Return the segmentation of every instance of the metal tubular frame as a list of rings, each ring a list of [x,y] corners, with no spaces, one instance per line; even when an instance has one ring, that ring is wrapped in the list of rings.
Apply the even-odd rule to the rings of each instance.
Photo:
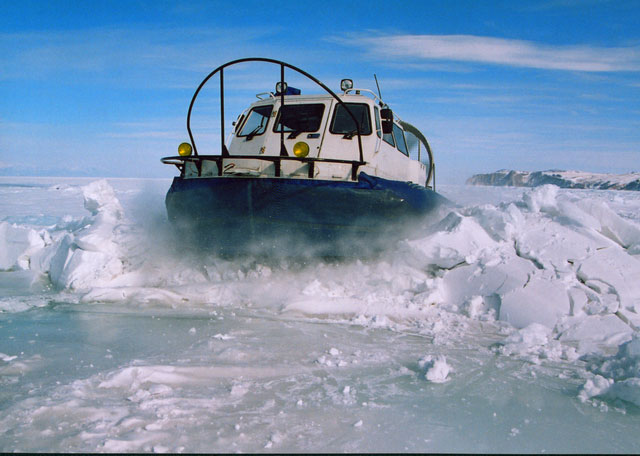
[[[335,93],[319,80],[303,70],[285,62],[273,59],[253,57],[234,60],[221,65],[206,76],[197,88],[191,100],[187,115],[187,129],[192,146],[194,155],[189,157],[177,156],[166,157],[161,159],[162,163],[175,165],[184,174],[186,162],[194,162],[201,175],[202,161],[207,160],[216,162],[218,169],[218,177],[223,175],[224,158],[243,159],[253,159],[274,162],[276,178],[280,176],[281,160],[291,160],[309,164],[308,178],[313,178],[316,163],[331,163],[350,164],[352,168],[352,180],[357,180],[357,171],[359,167],[365,164],[363,152],[360,126],[355,116],[347,105]],[[265,155],[230,155],[225,143],[224,114],[224,68],[244,62],[259,62],[272,63],[280,66],[280,77],[281,87],[284,87],[284,76],[285,66],[301,74],[314,82],[332,96],[338,103],[344,107],[354,122],[357,131],[359,155],[359,160],[349,160],[322,158],[297,157],[289,155],[284,144],[284,127],[280,132],[280,154],[271,156]],[[191,127],[191,116],[196,99],[205,84],[218,72],[220,73],[221,155],[199,155]],[[433,181],[432,185],[435,190],[435,165],[431,149],[426,139],[418,129],[409,124],[398,119],[398,123],[407,131],[413,133],[425,147],[430,161],[426,182],[427,187]],[[285,91],[280,92],[280,110],[284,105]],[[382,103],[380,96],[376,97],[374,93],[364,88]],[[349,89],[345,93],[351,91],[357,89]],[[420,149],[418,159],[420,160]]]
[[[161,160],[163,163],[176,165],[184,173],[184,164],[189,161],[194,162],[200,172],[202,159],[214,161],[218,164],[218,175],[222,175],[223,158],[246,159],[254,159],[272,161],[276,166],[277,175],[279,176],[280,160],[295,160],[309,164],[309,177],[312,178],[316,162],[352,164],[352,179],[357,180],[357,168],[365,164],[364,160],[360,126],[355,116],[348,107],[335,93],[319,80],[301,69],[282,61],[266,58],[244,58],[228,62],[215,69],[206,76],[197,88],[191,100],[187,115],[187,129],[194,153],[194,157],[184,157],[178,156],[166,157]],[[241,156],[230,155],[225,145],[224,114],[224,68],[244,62],[262,62],[280,65],[280,77],[281,87],[284,87],[284,76],[285,66],[301,74],[316,83],[334,98],[338,103],[344,107],[353,120],[356,127],[358,140],[359,160],[348,160],[290,157],[284,144],[284,128],[281,128],[280,137],[280,156],[272,156],[259,155]],[[199,155],[191,127],[191,116],[195,102],[204,85],[218,72],[220,73],[220,82],[221,146],[221,155]],[[284,91],[280,92],[280,110],[284,105]]]
[[[255,159],[273,162],[275,166],[275,177],[280,177],[281,171],[281,160],[296,161],[309,164],[308,178],[313,178],[316,163],[327,163],[348,164],[352,166],[352,180],[357,180],[357,168],[366,162],[349,160],[322,158],[281,156],[268,156],[262,155],[258,156],[252,155],[236,155],[225,157],[218,155],[199,155],[201,156],[184,157],[180,156],[165,157],[160,160],[165,164],[175,165],[184,174],[184,166],[186,162],[191,162],[196,163],[200,175],[201,169],[200,164],[203,160],[212,161],[216,163],[218,170],[218,176],[222,176],[223,172],[223,164],[225,158],[240,159]]]
[[[419,144],[421,143],[424,145],[429,158],[429,162],[430,164],[428,172],[426,182],[428,186],[433,179],[433,186],[435,189],[435,165],[432,151],[429,144],[427,140],[421,132],[415,127],[407,122],[401,121],[403,120],[398,120],[398,122],[406,132],[407,131],[411,133],[418,138]],[[420,161],[420,152],[417,159]]]
[[[284,96],[285,96],[284,92],[286,91],[284,87],[284,65],[280,64],[280,84],[281,82],[280,89],[281,87],[280,98],[281,103],[280,106],[280,110],[281,114],[284,106]],[[281,119],[280,138],[280,156],[288,156],[284,144],[284,126]],[[280,117],[282,120],[282,115]]]

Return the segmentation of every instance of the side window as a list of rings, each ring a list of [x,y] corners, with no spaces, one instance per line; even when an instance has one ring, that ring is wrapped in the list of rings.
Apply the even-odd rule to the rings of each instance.
[[[396,124],[394,122],[393,127],[393,131],[396,141],[398,150],[399,150],[405,155],[409,156],[409,154],[403,130]]]
[[[380,115],[378,107],[376,106],[375,108],[374,106],[375,116],[376,132],[378,137],[382,138],[382,131],[381,126]]]
[[[394,138],[392,133],[383,133],[382,138],[384,141],[392,146],[395,146],[395,143]]]
[[[352,117],[343,105],[339,104],[335,107],[333,118],[331,123],[330,132],[334,134],[343,134],[356,133],[357,129]],[[344,103],[348,108],[356,119],[360,128],[361,135],[368,135],[372,133],[370,117],[369,105],[362,103]]]
[[[246,136],[249,139],[257,135],[263,134],[266,130],[269,118],[271,114],[273,107],[272,105],[266,105],[264,106],[260,106],[253,108],[249,114],[238,136],[242,137]]]

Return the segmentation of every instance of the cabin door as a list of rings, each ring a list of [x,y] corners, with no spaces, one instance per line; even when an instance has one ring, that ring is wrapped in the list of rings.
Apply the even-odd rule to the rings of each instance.
[[[275,121],[271,124],[269,134],[265,141],[265,155],[286,155],[290,157],[303,156],[316,158],[321,148],[327,124],[327,119],[331,106],[331,101],[321,100],[299,100],[291,101],[287,99],[281,110],[279,101],[275,107]],[[298,161],[285,159],[281,161],[281,176],[302,177],[308,177],[309,171],[309,165]],[[281,131],[284,132],[284,151],[281,152]]]
[[[333,102],[332,112],[327,116],[328,120],[325,136],[319,158],[358,161],[360,157],[356,124],[344,105]],[[351,112],[360,126],[360,130],[363,154],[363,160],[368,161],[376,146],[375,142],[377,138],[372,132],[372,127],[370,107],[367,103],[346,102],[346,106]],[[351,180],[352,168],[351,164],[333,164],[327,163],[318,165],[317,177],[325,179]]]

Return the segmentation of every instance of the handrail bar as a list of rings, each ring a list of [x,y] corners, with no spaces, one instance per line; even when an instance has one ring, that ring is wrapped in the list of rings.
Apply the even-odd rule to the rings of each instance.
[[[386,103],[377,95],[371,90],[369,89],[353,88],[349,88],[351,89],[346,89],[343,93],[348,94],[351,92],[359,92],[355,94],[357,95],[361,92],[366,92],[370,93],[373,97],[374,101],[378,101],[379,105],[382,106],[386,106]]]
[[[367,162],[355,160],[311,157],[282,156],[264,155],[232,155],[228,156],[216,155],[200,155],[198,156],[170,156],[161,158],[161,162],[167,164],[174,164],[172,160],[181,161],[196,161],[209,160],[213,161],[241,159],[252,159],[270,161],[278,161],[282,160],[299,161],[304,163],[311,162],[323,162],[353,164],[351,163],[366,164]]]
[[[264,95],[268,95],[270,99],[271,98],[275,98],[275,95],[271,92],[263,92],[256,94],[256,97],[260,100],[264,100],[268,98],[263,98],[260,96]]]
[[[201,173],[201,164],[203,160],[215,161],[218,168],[218,176],[222,176],[223,170],[224,160],[260,160],[273,162],[276,166],[276,177],[280,176],[281,160],[296,161],[310,165],[308,176],[310,179],[314,178],[315,163],[326,163],[347,164],[352,166],[351,179],[357,181],[357,169],[367,163],[363,161],[327,158],[305,157],[286,156],[264,155],[232,155],[228,156],[216,155],[200,155],[198,156],[171,156],[162,158],[161,162],[165,164],[174,165],[183,173],[186,162],[195,162],[198,169],[199,177]]]

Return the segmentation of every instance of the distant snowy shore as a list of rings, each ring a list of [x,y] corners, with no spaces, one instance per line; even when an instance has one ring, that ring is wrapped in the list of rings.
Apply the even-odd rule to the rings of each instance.
[[[535,187],[547,184],[552,184],[562,188],[591,189],[640,190],[640,172],[635,172],[624,174],[604,174],[574,171],[551,170],[531,172],[501,169],[493,173],[472,175],[465,183],[472,185]]]

